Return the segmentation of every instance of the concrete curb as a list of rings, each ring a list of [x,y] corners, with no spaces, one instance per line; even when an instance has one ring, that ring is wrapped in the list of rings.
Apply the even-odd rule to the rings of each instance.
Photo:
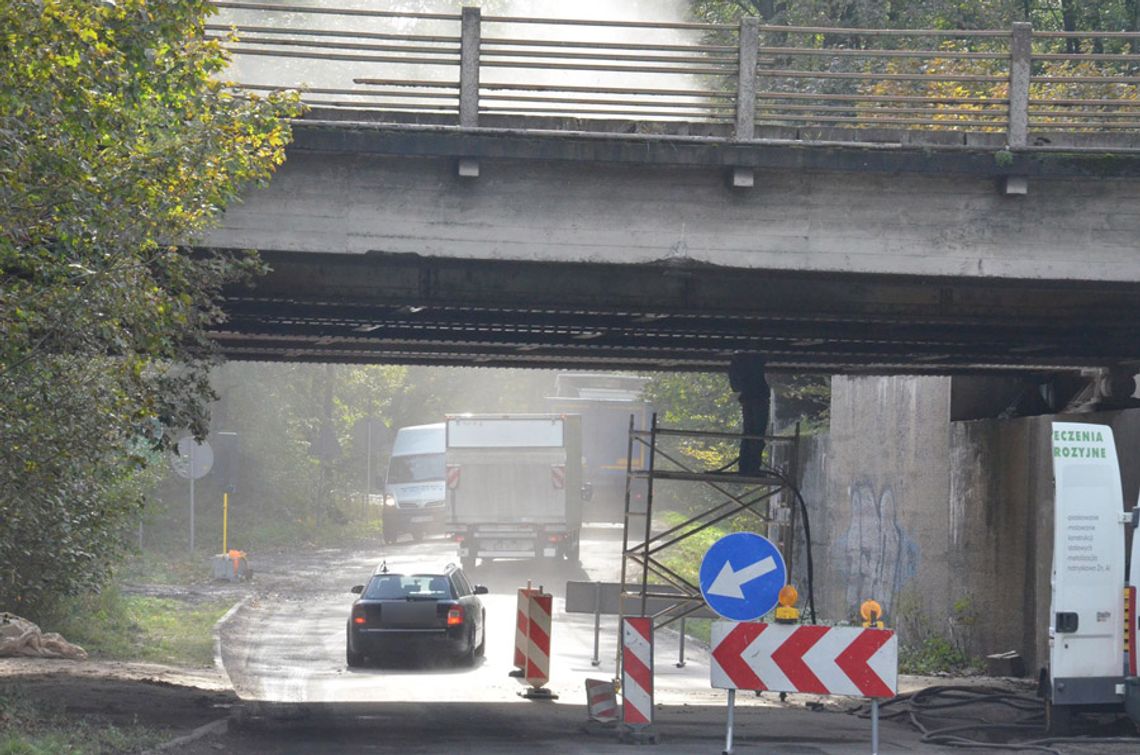
[[[225,734],[229,727],[229,717],[202,725],[186,735],[176,738],[147,751],[147,755],[171,750],[191,743],[206,736],[217,734]]]
[[[224,734],[229,731],[230,716],[200,726],[189,733],[166,742],[145,753],[157,753],[167,751],[193,742],[206,736],[217,734]],[[245,606],[251,601],[254,595],[250,593],[232,606],[215,624],[212,629],[212,633],[214,644],[214,660],[215,666],[223,675],[232,688],[232,682],[226,670],[221,651],[221,631],[225,624],[229,621]]]
[[[252,593],[243,598],[229,609],[215,624],[212,630],[214,645],[214,665],[223,675],[232,689],[233,683],[226,669],[222,654],[221,635],[223,627],[243,608],[254,598]]]

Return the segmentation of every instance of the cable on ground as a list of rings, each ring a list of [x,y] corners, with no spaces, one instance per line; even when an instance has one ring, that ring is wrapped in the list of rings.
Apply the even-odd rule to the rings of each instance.
[[[905,719],[922,734],[921,742],[925,744],[982,749],[1032,751],[1064,755],[1054,746],[1061,744],[1125,744],[1140,745],[1140,738],[1080,736],[1074,737],[1041,737],[1030,739],[1011,738],[1006,741],[984,741],[964,734],[1009,732],[1014,735],[1026,732],[1045,732],[1045,702],[1035,696],[1015,693],[995,687],[977,686],[935,686],[880,702],[880,719]],[[997,723],[977,722],[935,727],[928,719],[937,712],[977,705],[996,705],[1009,708],[1020,714],[1011,721]],[[853,711],[861,717],[870,717],[868,706],[864,705]]]

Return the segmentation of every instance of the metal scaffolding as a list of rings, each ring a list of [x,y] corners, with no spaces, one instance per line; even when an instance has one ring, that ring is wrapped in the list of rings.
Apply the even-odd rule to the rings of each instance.
[[[799,424],[791,436],[747,436],[722,432],[662,428],[655,413],[649,430],[636,430],[631,416],[629,433],[621,574],[620,618],[627,616],[651,616],[655,630],[699,612],[705,604],[700,588],[665,563],[664,553],[711,527],[741,514],[756,516],[759,532],[779,546],[791,574],[796,524],[795,490],[798,486]],[[697,462],[667,444],[694,443],[737,443],[743,439],[764,439],[768,458],[763,475],[747,477],[726,469],[710,470],[697,468]],[[654,503],[656,482],[690,482],[713,491],[719,503],[713,502],[680,522],[654,529]],[[632,462],[638,443],[647,450],[645,469],[635,469]],[[643,480],[643,497],[634,493]]]

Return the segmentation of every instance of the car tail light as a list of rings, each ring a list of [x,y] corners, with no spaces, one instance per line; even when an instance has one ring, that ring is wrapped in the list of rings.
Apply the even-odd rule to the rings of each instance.
[[[552,534],[547,537],[548,542],[553,543],[558,543],[563,539],[563,535]]]
[[[459,543],[463,542],[464,540],[464,535],[460,534],[457,534],[453,535],[453,541]]]
[[[353,611],[353,615],[352,620],[355,625],[363,625],[367,623],[367,620],[365,616],[362,608],[356,607]]]
[[[453,606],[448,611],[446,622],[448,626],[462,625],[464,618],[464,612],[462,606]]]

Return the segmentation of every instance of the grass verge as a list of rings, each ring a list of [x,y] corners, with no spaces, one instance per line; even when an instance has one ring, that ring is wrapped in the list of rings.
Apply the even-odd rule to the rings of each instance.
[[[229,538],[228,548],[246,551],[255,570],[258,554],[283,549],[349,547],[382,542],[383,530],[381,519],[325,524],[319,527],[311,521],[299,520],[295,521],[279,520],[266,522],[251,528],[245,528]],[[163,542],[153,537],[144,549],[127,555],[117,571],[117,577],[125,583],[159,585],[195,585],[213,582],[209,561],[214,552],[200,544],[213,542],[212,536],[204,539],[200,535],[198,549],[193,553],[187,552],[185,543]],[[220,552],[221,540],[218,536],[216,552]]]
[[[66,752],[70,755],[100,755],[104,753],[128,753],[141,752],[155,747],[170,738],[170,732],[138,725],[118,726],[67,716],[63,710],[47,701],[30,699],[13,686],[0,686],[0,755],[55,755]]]
[[[108,587],[99,595],[71,599],[61,606],[58,619],[44,627],[45,631],[58,631],[67,639],[84,647],[93,657],[121,660],[141,660],[180,666],[207,667],[213,664],[213,626],[232,605],[234,599],[200,602],[142,596],[124,596],[116,588]]]

